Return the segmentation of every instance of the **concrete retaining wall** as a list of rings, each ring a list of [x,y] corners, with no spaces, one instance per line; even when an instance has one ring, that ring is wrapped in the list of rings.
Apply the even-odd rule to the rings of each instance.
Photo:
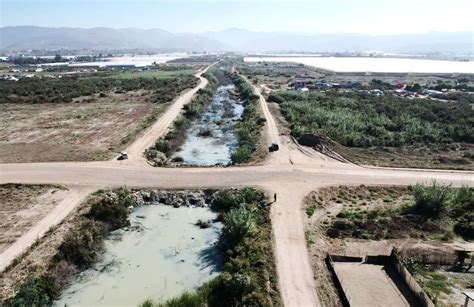
[[[390,256],[393,265],[398,273],[403,279],[411,291],[416,296],[420,303],[424,307],[435,307],[434,303],[431,300],[426,293],[417,282],[411,274],[406,268],[399,260],[397,254],[395,250],[393,250]]]
[[[332,256],[328,254],[325,260],[328,268],[330,272],[335,286],[342,304],[345,307],[350,307],[350,304],[348,299],[344,291],[341,283],[337,276],[336,272],[334,268]],[[341,258],[357,258],[361,260],[362,260],[362,258],[356,257],[334,256],[335,257],[340,259]],[[349,262],[351,261],[347,261],[345,262]]]

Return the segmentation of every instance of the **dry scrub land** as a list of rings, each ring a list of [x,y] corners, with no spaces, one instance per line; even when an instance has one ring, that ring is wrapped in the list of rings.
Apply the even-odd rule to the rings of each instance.
[[[5,251],[8,246],[16,241],[19,237],[25,233],[44,217],[61,201],[66,197],[67,190],[58,186],[46,185],[29,185],[5,184],[0,186],[0,254]]]
[[[306,237],[319,296],[325,306],[339,306],[341,303],[324,260],[327,254],[361,257],[368,255],[389,255],[393,247],[397,247],[405,258],[417,263],[413,275],[431,297],[436,299],[440,306],[451,306],[447,302],[462,301],[461,290],[474,287],[474,277],[472,273],[457,273],[451,268],[440,266],[427,266],[418,261],[423,258],[432,261],[441,259],[456,262],[454,245],[465,246],[471,245],[473,241],[465,241],[459,235],[459,229],[455,225],[464,219],[469,219],[466,240],[474,231],[472,227],[472,215],[469,211],[458,217],[463,209],[471,210],[474,205],[472,188],[469,195],[464,197],[463,206],[454,201],[456,197],[453,193],[446,202],[450,209],[438,218],[427,218],[418,213],[409,210],[415,203],[413,187],[370,187],[365,186],[351,187],[342,186],[324,188],[311,193],[306,199],[305,215],[307,216]]]
[[[125,72],[110,76],[94,77],[65,77],[61,79],[43,79],[22,80],[15,82],[1,82],[0,87],[0,163],[35,162],[80,161],[106,160],[113,157],[118,151],[122,150],[142,131],[152,124],[169,103],[184,90],[196,85],[196,78],[190,74],[191,70],[179,71],[175,74],[165,70],[161,75],[157,72]]]

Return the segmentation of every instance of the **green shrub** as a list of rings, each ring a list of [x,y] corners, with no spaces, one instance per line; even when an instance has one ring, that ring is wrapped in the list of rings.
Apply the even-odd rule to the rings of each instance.
[[[314,206],[310,206],[306,208],[306,213],[308,217],[310,217],[315,213],[316,209],[316,207]]]
[[[123,79],[112,77],[66,77],[59,79],[42,78],[42,79],[27,80],[23,79],[17,82],[4,82],[0,83],[0,103],[24,102],[47,103],[51,102],[56,103],[70,102],[73,98],[111,91],[115,89],[115,93],[121,93],[143,89],[153,91],[153,100],[157,103],[163,103],[171,101],[182,91],[188,88],[193,87],[196,83],[196,77],[189,75],[183,75],[179,77],[165,78],[160,79],[152,78],[143,78]]]
[[[252,235],[256,230],[256,212],[250,208],[247,208],[247,206],[243,206],[231,209],[226,215],[224,219],[224,235],[231,243],[235,245],[248,236]]]
[[[292,91],[285,92],[273,92],[269,99],[280,104],[282,114],[290,124],[292,135],[297,138],[304,134],[324,135],[346,146],[355,147],[388,146],[395,147],[430,144],[474,143],[474,112],[469,103],[461,102],[455,103],[421,99],[410,100],[402,98],[389,96],[377,97],[363,93],[300,93]]]
[[[265,119],[261,118],[258,113],[257,106],[259,97],[254,94],[253,87],[249,84],[240,76],[233,73],[232,78],[240,95],[243,100],[245,108],[240,122],[238,125],[239,147],[231,156],[231,160],[233,164],[237,164],[249,162],[252,158],[252,156],[256,149],[260,136],[261,127],[265,123]]]
[[[245,204],[260,203],[264,201],[265,197],[264,193],[253,188],[247,187],[237,191],[233,190],[227,190],[221,191],[216,195],[212,205],[214,209],[219,210],[228,211],[233,208],[237,208]]]
[[[97,251],[101,249],[102,247],[104,235],[104,229],[101,223],[87,220],[81,225],[79,230],[69,233],[65,238],[63,242],[58,248],[58,252],[55,257],[56,261],[64,260],[79,267],[77,268],[84,269],[90,267],[96,259],[97,255]]]
[[[54,298],[58,295],[58,291],[55,287],[52,278],[44,276],[40,276],[29,280],[20,287],[15,297],[6,302],[5,306],[14,307],[37,307],[50,306]]]
[[[158,151],[162,152],[167,155],[169,155],[171,149],[170,144],[167,140],[160,138],[155,142],[154,149]]]
[[[87,215],[87,217],[92,219],[106,223],[110,230],[113,230],[130,225],[128,218],[129,214],[129,207],[135,205],[135,201],[128,190],[123,188],[118,190],[116,197],[108,196],[102,198],[93,204],[90,211]]]
[[[430,186],[425,186],[421,184],[416,184],[413,189],[414,193],[415,205],[414,209],[420,214],[426,217],[430,217],[437,218],[443,213],[447,211],[447,207],[450,194],[450,186],[439,184],[434,181]]]

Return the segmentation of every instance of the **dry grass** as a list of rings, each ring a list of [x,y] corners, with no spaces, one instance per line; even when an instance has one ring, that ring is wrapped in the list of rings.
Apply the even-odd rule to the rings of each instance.
[[[25,233],[32,227],[57,205],[66,196],[67,192],[65,189],[58,186],[46,185],[30,185],[8,184],[0,185],[0,253],[6,250],[7,247],[16,241],[19,237]]]
[[[147,119],[150,115],[163,109],[165,105],[155,105],[148,101],[148,94],[140,92],[130,92],[126,94],[109,94],[105,97],[95,97],[93,102],[87,102],[83,99],[76,99],[77,103],[55,104],[0,104],[0,111],[2,115],[0,122],[0,163],[29,162],[78,161],[105,160],[110,158],[118,151],[124,148],[127,143],[131,141],[130,135],[135,133]]]
[[[44,237],[39,240],[23,255],[18,258],[1,274],[0,281],[0,303],[15,295],[16,287],[23,283],[28,279],[37,277],[47,272],[48,268],[53,258],[57,252],[59,246],[63,241],[66,235],[72,230],[79,228],[82,215],[89,211],[92,203],[96,196],[92,195],[79,206],[58,225],[52,228]]]

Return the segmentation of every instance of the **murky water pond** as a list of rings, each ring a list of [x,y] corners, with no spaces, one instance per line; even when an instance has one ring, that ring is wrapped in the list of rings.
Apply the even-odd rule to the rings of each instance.
[[[201,229],[195,225],[197,220],[214,220],[218,215],[207,208],[190,208],[184,207],[176,208],[164,205],[145,205],[136,209],[130,216],[131,228],[113,231],[105,243],[106,251],[102,259],[95,267],[80,274],[77,281],[62,293],[61,298],[53,305],[58,306],[66,306],[86,305],[90,306],[105,305],[136,306],[148,298],[161,301],[177,296],[186,290],[192,290],[196,288],[219,274],[218,270],[221,263],[220,254],[215,244],[219,238],[222,228],[222,223],[218,222],[212,223],[212,227],[205,229]]]
[[[189,130],[186,140],[179,150],[172,157],[182,157],[184,165],[201,165],[206,166],[220,164],[227,165],[231,160],[231,155],[238,147],[238,138],[236,132],[235,126],[237,122],[241,117],[244,109],[242,102],[233,98],[232,93],[236,90],[233,84],[219,86],[213,96],[212,102],[206,107],[198,121]]]

